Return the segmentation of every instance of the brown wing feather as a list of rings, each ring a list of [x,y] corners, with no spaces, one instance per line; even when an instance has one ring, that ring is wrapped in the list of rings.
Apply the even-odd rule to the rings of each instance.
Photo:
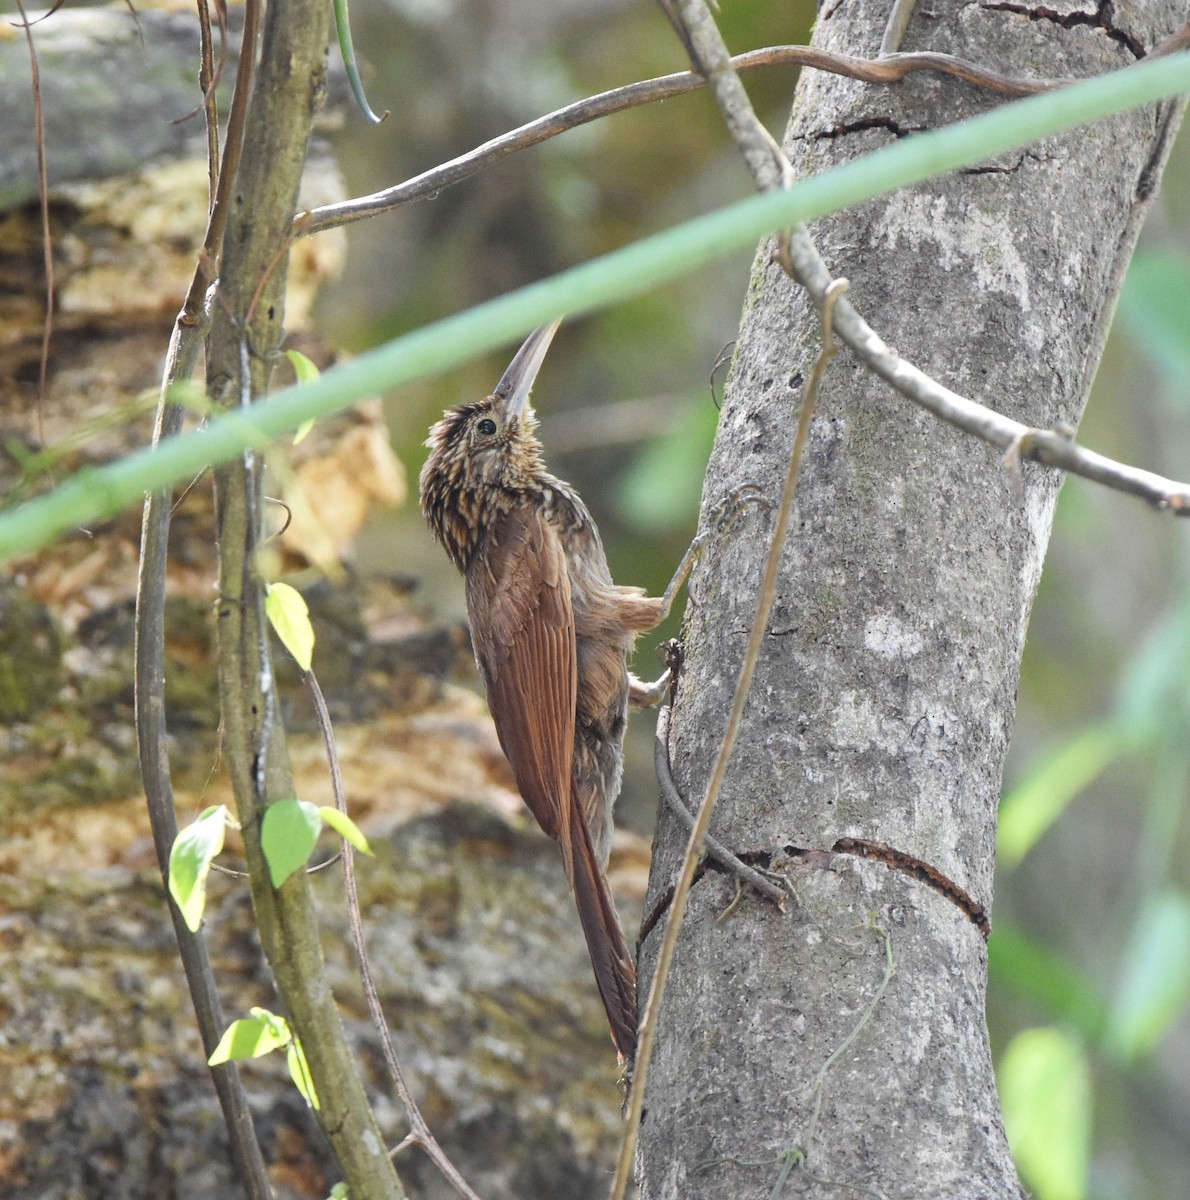
[[[545,832],[559,842],[616,1049],[627,1062],[634,1058],[636,1039],[635,969],[605,877],[592,848],[590,835],[573,792],[573,765],[577,696],[577,658],[575,629],[566,559],[558,535],[536,508],[525,506],[502,516],[488,532],[479,558],[467,575],[467,600],[474,648],[499,739],[523,798]]]
[[[545,832],[561,843],[570,875],[569,800],[573,763],[577,683],[575,632],[568,574],[559,537],[536,508],[526,505],[507,513],[488,531],[481,555],[467,576],[467,602],[477,663],[483,677],[498,736],[523,798]]]
[[[604,874],[595,855],[585,820],[578,814],[571,824],[572,860],[571,882],[598,988],[617,1051],[625,1062],[632,1063],[635,1057],[638,1021],[635,966]]]

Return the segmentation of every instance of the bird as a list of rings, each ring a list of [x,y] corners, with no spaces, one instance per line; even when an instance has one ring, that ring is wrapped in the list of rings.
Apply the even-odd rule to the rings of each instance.
[[[433,535],[465,578],[466,602],[474,653],[498,737],[522,796],[543,831],[559,844],[614,1044],[622,1063],[632,1067],[638,1025],[635,967],[606,877],[613,827],[613,807],[621,786],[624,739],[629,703],[651,704],[660,698],[666,679],[646,685],[629,673],[628,661],[638,635],[656,627],[667,615],[680,578],[660,598],[613,581],[597,526],[575,489],[546,470],[530,393],[560,321],[532,331],[489,396],[450,408],[431,429],[426,445],[431,450],[419,477],[420,506]]]

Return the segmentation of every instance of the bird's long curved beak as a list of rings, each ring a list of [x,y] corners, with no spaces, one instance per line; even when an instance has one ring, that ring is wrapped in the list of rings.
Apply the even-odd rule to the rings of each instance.
[[[505,416],[509,418],[519,418],[526,410],[531,390],[554,335],[561,323],[559,319],[533,331],[518,350],[502,377],[493,394]]]

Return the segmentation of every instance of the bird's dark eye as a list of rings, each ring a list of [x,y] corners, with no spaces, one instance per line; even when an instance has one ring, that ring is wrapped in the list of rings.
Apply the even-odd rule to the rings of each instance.
[[[476,428],[481,435],[490,436],[497,432],[497,426],[495,421],[489,418],[484,418],[478,422]]]

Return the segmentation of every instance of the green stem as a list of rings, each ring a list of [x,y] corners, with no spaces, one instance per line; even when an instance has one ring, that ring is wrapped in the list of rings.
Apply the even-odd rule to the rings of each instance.
[[[225,455],[215,477],[219,586],[217,609],[219,689],[222,721],[222,755],[233,789],[244,843],[257,930],[289,1024],[300,1041],[320,1104],[317,1114],[354,1200],[398,1200],[405,1195],[388,1154],[326,977],[316,911],[305,871],[295,871],[279,888],[272,885],[260,842],[261,823],[268,804],[295,794],[271,660],[262,581],[257,568],[263,525],[262,467],[259,454]],[[266,6],[259,61],[245,123],[243,151],[228,210],[217,301],[213,306],[206,361],[208,390],[215,406],[240,415],[267,392],[272,361],[283,336],[288,244],[313,114],[325,85],[329,11],[324,0],[271,0]]]
[[[691,271],[728,252],[746,247],[768,234],[1123,111],[1190,90],[1190,53],[1182,53],[1007,105],[965,122],[902,140],[863,159],[801,181],[791,187],[751,197],[394,340],[326,374],[312,384],[285,389],[246,412],[229,413],[195,433],[96,470],[82,472],[66,483],[0,517],[0,562],[45,545],[68,530],[115,514],[156,488],[169,485],[297,428],[302,422],[348,408],[362,398],[444,370],[511,341],[562,313],[573,315],[604,307]]]

